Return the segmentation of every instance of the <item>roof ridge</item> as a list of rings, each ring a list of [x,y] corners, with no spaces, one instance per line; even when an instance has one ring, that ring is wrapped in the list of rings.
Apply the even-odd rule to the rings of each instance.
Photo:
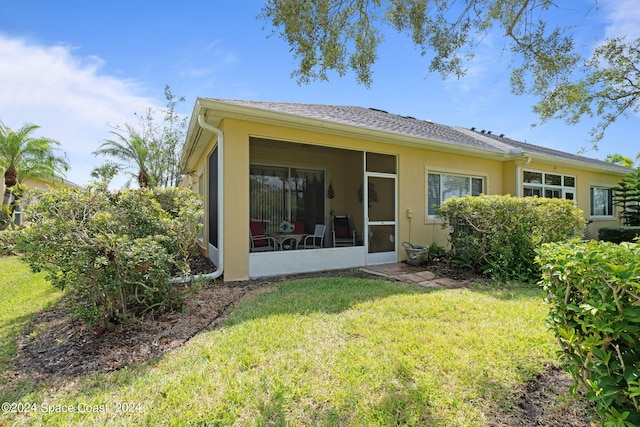
[[[493,146],[497,148],[506,153],[513,154],[518,154],[522,152],[522,150],[507,143],[501,142],[495,139],[490,137],[462,127],[454,126],[453,128],[458,131],[463,133],[471,137],[480,139],[488,144]]]
[[[392,113],[376,108],[368,108],[355,105],[338,105],[311,103],[228,99],[202,98],[213,102],[297,117],[329,123],[335,126],[348,126],[375,132],[383,132],[413,139],[413,143],[425,146],[436,144],[445,144],[453,148],[458,147],[496,153],[509,157],[518,157],[528,152],[546,157],[589,164],[610,169],[627,170],[626,168],[597,159],[520,141],[488,133],[484,134],[458,126],[453,126]]]

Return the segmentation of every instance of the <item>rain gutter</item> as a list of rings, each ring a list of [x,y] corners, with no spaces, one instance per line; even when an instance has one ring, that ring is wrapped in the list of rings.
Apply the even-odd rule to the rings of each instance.
[[[521,177],[522,167],[527,165],[531,162],[532,158],[531,156],[525,156],[524,160],[516,164],[516,172],[515,170],[516,178],[516,190],[515,188],[516,197],[522,197],[522,188],[521,190],[522,179]]]
[[[174,277],[170,279],[170,283],[175,284],[179,284],[188,283],[201,280],[214,280],[222,276],[224,267],[224,229],[223,225],[224,213],[224,209],[222,205],[218,210],[218,263],[216,271],[208,274],[192,275],[181,277]],[[218,173],[219,179],[217,180],[218,190],[218,202],[222,204],[224,199],[223,170],[223,152],[224,136],[222,130],[207,123],[204,116],[204,112],[198,111],[198,123],[200,127],[213,133],[217,136],[218,162]]]

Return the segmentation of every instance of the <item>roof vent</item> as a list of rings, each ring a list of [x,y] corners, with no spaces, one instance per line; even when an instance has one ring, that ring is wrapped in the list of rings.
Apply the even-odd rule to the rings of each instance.
[[[479,132],[482,134],[485,134],[486,131],[483,129]]]
[[[491,135],[492,133],[492,131],[490,130],[486,132],[488,133],[486,134]]]
[[[475,127],[471,127],[470,130],[475,132],[476,130],[476,128]]]
[[[505,136],[504,132],[503,134],[502,132],[499,136],[502,138]]]

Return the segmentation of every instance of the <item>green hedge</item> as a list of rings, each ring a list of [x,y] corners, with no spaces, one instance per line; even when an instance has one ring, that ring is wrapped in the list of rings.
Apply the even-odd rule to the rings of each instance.
[[[157,308],[178,306],[181,295],[169,282],[174,273],[188,274],[190,256],[195,249],[195,239],[201,226],[202,206],[200,198],[190,191],[167,188],[128,190],[112,193],[103,186],[77,189],[63,188],[42,195],[28,210],[28,227],[20,232],[18,247],[24,258],[35,271],[45,271],[52,284],[60,289],[72,289],[76,298],[75,311],[85,320],[97,323],[120,322]]]
[[[519,198],[507,195],[499,196],[488,196],[483,195],[448,199],[439,208],[438,215],[445,220],[444,226],[450,226],[451,255],[456,262],[480,270],[498,280],[534,281],[539,279],[539,270],[535,263],[535,248],[542,243],[560,241],[582,236],[585,222],[583,212],[568,200],[531,197]]]
[[[633,227],[603,227],[599,229],[598,234],[598,239],[604,241],[615,243],[628,242],[633,242],[640,234],[640,226],[635,226]]]
[[[548,293],[547,301],[550,307],[548,322],[562,346],[563,361],[576,382],[585,386],[587,390],[587,398],[595,403],[597,411],[606,426],[640,426],[640,410],[638,405],[640,396],[640,272],[640,248],[638,244],[624,243],[617,245],[612,243],[591,241],[585,242],[558,243],[543,245],[538,251],[538,262],[543,270],[541,284]]]

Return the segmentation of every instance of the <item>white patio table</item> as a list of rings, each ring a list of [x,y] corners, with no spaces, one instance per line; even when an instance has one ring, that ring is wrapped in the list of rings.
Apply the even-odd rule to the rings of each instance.
[[[278,243],[280,250],[284,250],[295,249],[300,241],[306,234],[281,233],[270,234],[270,237],[274,238]]]

